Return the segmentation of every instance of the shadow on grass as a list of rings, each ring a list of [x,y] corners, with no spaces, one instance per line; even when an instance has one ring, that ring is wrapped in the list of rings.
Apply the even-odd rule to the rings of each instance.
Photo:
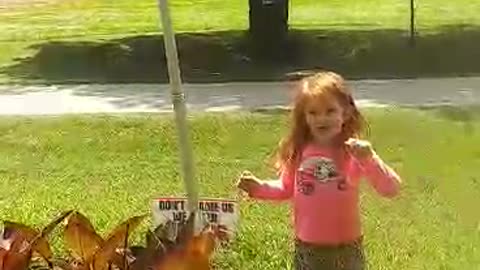
[[[472,122],[480,120],[480,105],[460,106],[444,105],[442,106],[418,106],[417,108],[423,111],[430,112],[439,117],[448,120],[452,121],[465,123]]]
[[[475,104],[473,105],[465,105],[461,106],[449,105],[440,105],[426,106],[422,105],[410,106],[399,106],[403,107],[421,112],[426,112],[438,119],[444,120],[456,123],[463,127],[463,134],[467,136],[478,136],[480,135],[479,131],[477,127],[480,120],[480,105]]]
[[[280,51],[273,48],[262,48],[254,50],[244,31],[211,32],[207,33],[185,33],[177,35],[181,67],[184,80],[192,83],[238,81],[260,81],[281,80],[285,78],[285,74],[293,71],[325,68],[338,71],[350,78],[401,78],[467,76],[480,74],[480,51],[477,46],[480,42],[480,28],[466,25],[454,25],[439,28],[437,32],[430,34],[423,34],[418,37],[416,47],[410,47],[408,34],[404,31],[393,30],[337,31],[309,30],[291,30],[288,42]],[[25,81],[37,81],[51,83],[82,82],[109,83],[165,83],[168,79],[162,36],[136,36],[126,38],[95,42],[82,42],[72,41],[43,43],[34,45],[37,54],[27,58],[17,59],[15,64],[4,68],[0,71],[14,80]],[[262,55],[261,51],[271,53]]]

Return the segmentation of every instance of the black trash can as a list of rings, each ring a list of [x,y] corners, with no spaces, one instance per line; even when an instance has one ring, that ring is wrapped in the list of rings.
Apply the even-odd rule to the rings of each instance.
[[[255,47],[259,53],[264,53],[269,54],[274,53],[284,48],[287,39],[288,31],[288,14],[289,0],[249,0],[249,32],[251,41],[255,44]]]

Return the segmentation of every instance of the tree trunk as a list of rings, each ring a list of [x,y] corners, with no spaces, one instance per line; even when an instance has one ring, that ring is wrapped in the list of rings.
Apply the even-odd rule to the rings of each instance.
[[[288,33],[288,12],[289,0],[249,0],[249,31],[251,40],[256,52],[266,56],[268,55],[272,56],[282,52],[286,42]]]

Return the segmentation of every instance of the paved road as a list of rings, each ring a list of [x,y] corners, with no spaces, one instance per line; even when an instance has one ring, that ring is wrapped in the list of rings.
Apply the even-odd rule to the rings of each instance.
[[[169,89],[169,85],[149,84],[141,84],[99,85],[91,84],[89,85],[50,86],[0,86],[0,115],[52,115],[76,113],[119,113],[142,112],[171,112],[172,108]],[[465,104],[480,104],[480,77],[464,78],[393,80],[366,80],[350,82],[353,89],[355,98],[360,106],[423,105],[452,104],[460,105]],[[287,105],[289,100],[289,89],[287,83],[269,82],[267,83],[236,83],[214,84],[188,84],[184,85],[187,103],[189,110],[196,111],[250,110],[264,107],[281,106]]]

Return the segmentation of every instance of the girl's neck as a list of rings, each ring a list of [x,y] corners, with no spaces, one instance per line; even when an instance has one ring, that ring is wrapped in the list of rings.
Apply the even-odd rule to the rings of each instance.
[[[336,139],[328,141],[322,141],[314,139],[311,139],[311,143],[316,146],[327,149],[334,150],[338,150],[342,149],[343,143],[341,139],[340,138],[336,138]]]
[[[320,142],[313,140],[312,139],[311,144],[315,146],[323,149],[328,151],[335,152],[342,150],[342,144],[338,142]]]
[[[347,151],[345,147],[344,142],[341,138],[339,138],[335,140],[327,143],[328,142],[319,142],[315,140],[311,140],[311,144],[322,149],[322,151],[326,151],[330,155],[336,159],[339,160],[343,159],[346,157]]]

